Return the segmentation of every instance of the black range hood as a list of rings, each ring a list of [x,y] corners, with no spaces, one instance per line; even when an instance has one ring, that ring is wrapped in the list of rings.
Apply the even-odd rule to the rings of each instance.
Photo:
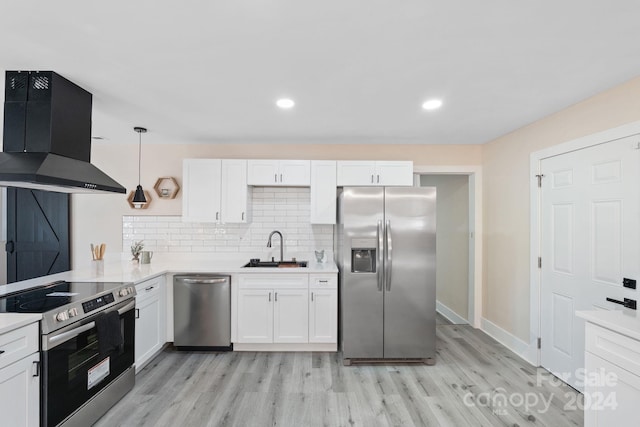
[[[5,85],[3,150],[0,154],[0,186],[28,188],[68,193],[105,192],[125,193],[127,189],[90,163],[91,145],[91,120],[92,94],[52,71],[7,71]]]

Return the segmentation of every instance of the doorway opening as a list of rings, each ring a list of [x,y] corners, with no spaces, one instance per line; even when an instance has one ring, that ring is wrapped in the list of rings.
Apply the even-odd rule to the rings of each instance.
[[[480,328],[481,310],[481,279],[482,275],[481,228],[482,219],[481,192],[481,170],[479,166],[420,167],[416,166],[414,170],[414,186],[435,186],[437,190],[437,230],[436,305],[438,313],[454,324],[469,324],[476,328]]]

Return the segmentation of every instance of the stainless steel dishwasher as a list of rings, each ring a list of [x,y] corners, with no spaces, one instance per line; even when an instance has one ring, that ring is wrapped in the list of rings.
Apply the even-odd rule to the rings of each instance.
[[[183,274],[174,276],[174,346],[186,349],[196,347],[202,347],[220,350],[232,350],[230,339],[231,331],[231,315],[230,311],[231,299],[230,277],[226,276],[202,274]]]

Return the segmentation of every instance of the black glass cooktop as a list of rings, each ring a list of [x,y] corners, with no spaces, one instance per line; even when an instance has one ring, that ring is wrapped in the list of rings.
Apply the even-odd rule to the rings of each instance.
[[[15,293],[0,297],[0,313],[44,313],[51,311],[68,304],[78,302],[95,297],[109,291],[122,287],[122,283],[100,282],[69,282],[61,281],[40,287],[29,289]]]

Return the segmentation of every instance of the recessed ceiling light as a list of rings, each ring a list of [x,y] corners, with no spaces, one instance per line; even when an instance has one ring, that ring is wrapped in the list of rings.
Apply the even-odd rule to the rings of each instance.
[[[287,98],[281,98],[276,101],[276,104],[279,108],[284,109],[290,109],[294,107],[295,106],[295,102],[291,99]]]
[[[431,99],[426,101],[422,104],[422,108],[425,110],[434,110],[439,109],[442,105],[442,100],[438,99]]]

